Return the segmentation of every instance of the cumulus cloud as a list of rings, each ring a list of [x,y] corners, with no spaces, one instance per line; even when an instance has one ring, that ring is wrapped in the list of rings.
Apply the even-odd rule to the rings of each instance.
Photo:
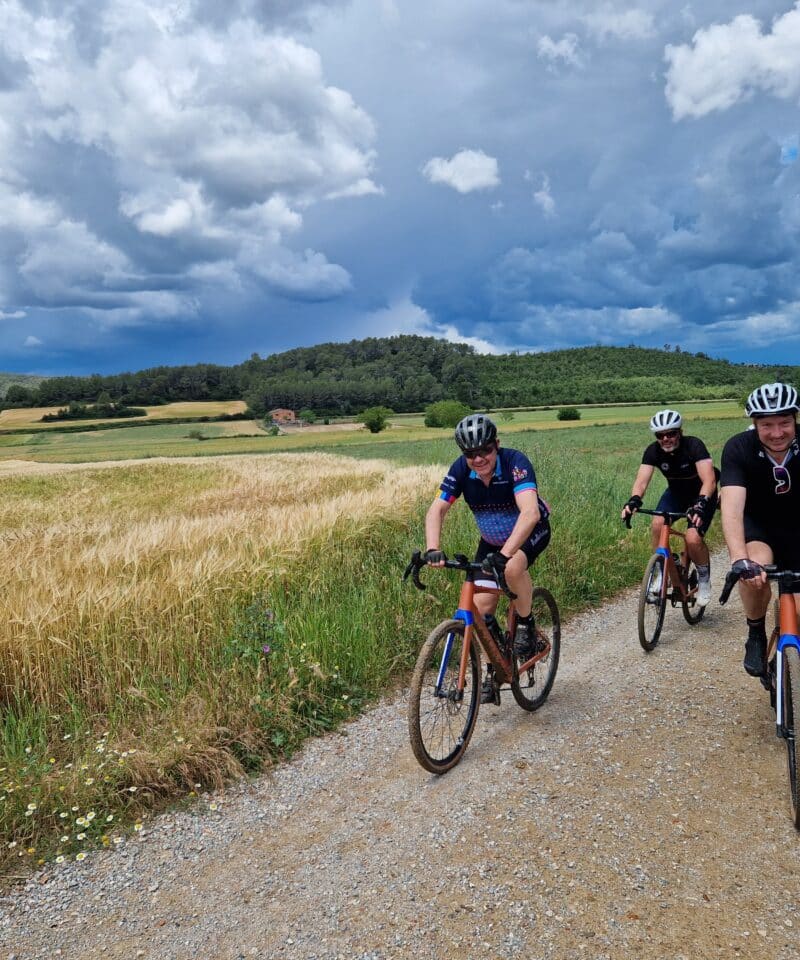
[[[432,183],[443,183],[464,194],[479,190],[493,189],[500,184],[500,180],[497,160],[480,150],[463,149],[449,159],[435,157],[429,160],[422,169],[423,175]]]
[[[582,66],[582,59],[579,48],[579,37],[573,33],[566,33],[560,40],[554,41],[549,35],[545,35],[540,38],[537,48],[538,57],[553,67],[559,63],[577,67]]]
[[[648,342],[662,344],[667,332],[672,342],[683,341],[691,327],[682,320],[680,316],[662,305],[632,308],[622,308],[605,306],[593,308],[559,304],[547,305],[531,304],[514,316],[514,341],[528,351],[548,350],[571,347],[577,344],[596,343],[611,345],[632,340],[640,344]]]
[[[771,31],[763,32],[761,23],[749,14],[738,15],[726,24],[714,24],[695,33],[691,43],[678,46],[666,45],[665,58],[668,64],[665,94],[675,120],[703,116],[713,111],[723,111],[761,91],[783,99],[796,98],[800,92],[800,5],[799,1],[793,9],[774,20]]]
[[[294,252],[289,239],[303,229],[304,212],[314,205],[381,192],[373,178],[375,130],[371,119],[347,91],[326,84],[318,52],[274,27],[291,16],[292,4],[239,0],[218,18],[209,3],[161,3],[156,0],[103,0],[91,8],[79,0],[54,17],[41,15],[16,0],[0,4],[0,59],[14,64],[15,87],[5,91],[0,131],[0,240],[18,264],[15,295],[20,304],[114,310],[114,323],[128,316],[141,321],[147,311],[194,313],[200,284],[214,285],[216,277],[238,273],[285,296],[300,299],[338,296],[352,285],[348,271],[316,251]],[[83,183],[69,182],[69,167],[48,166],[41,158],[55,152],[83,171]],[[175,286],[197,289],[177,294]]]
[[[32,335],[28,335],[25,339],[23,344],[25,347],[32,348],[38,347],[42,345],[43,341],[37,337]]]
[[[540,188],[534,192],[533,197],[535,202],[542,210],[546,217],[551,217],[555,215],[556,206],[555,201],[550,192],[550,183],[549,176],[543,174]]]
[[[589,32],[601,41],[612,39],[627,40],[646,39],[654,35],[655,31],[653,16],[649,12],[635,8],[620,10],[607,4],[583,16],[583,20]]]
[[[705,335],[713,337],[715,343],[735,346],[744,342],[752,348],[766,347],[790,341],[800,341],[800,300],[783,305],[780,309],[767,312],[751,314],[740,318],[729,319],[711,323],[704,330]]]
[[[403,295],[388,306],[369,315],[369,327],[374,331],[379,331],[379,335],[390,336],[405,334],[413,334],[421,336],[430,336],[456,343],[471,345],[479,354],[497,354],[505,352],[494,343],[480,337],[463,335],[453,323],[439,323],[427,310],[417,305],[409,295]]]
[[[275,292],[307,300],[326,300],[340,295],[351,288],[351,277],[347,270],[336,264],[329,263],[323,254],[307,249],[302,257],[293,257],[285,256],[280,262],[274,258],[263,263],[253,262],[251,266],[254,272],[264,279]]]

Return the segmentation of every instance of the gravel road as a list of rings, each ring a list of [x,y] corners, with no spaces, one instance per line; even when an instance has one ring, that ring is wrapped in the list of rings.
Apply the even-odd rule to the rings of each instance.
[[[382,704],[341,732],[312,743],[298,758],[256,781],[204,799],[191,812],[164,815],[115,852],[97,852],[82,863],[47,868],[0,903],[0,958],[276,958],[388,960],[392,958],[510,958],[568,960],[743,958],[800,959],[800,840],[789,819],[784,747],[775,737],[773,718],[765,692],[741,669],[742,614],[735,596],[724,610],[714,602],[700,626],[689,628],[678,609],[668,611],[661,645],[649,656],[640,649],[635,631],[635,592],[564,625],[561,667],[548,703],[535,715],[522,712],[507,692],[500,707],[483,707],[463,763],[441,778],[419,769],[408,747],[404,696]]]

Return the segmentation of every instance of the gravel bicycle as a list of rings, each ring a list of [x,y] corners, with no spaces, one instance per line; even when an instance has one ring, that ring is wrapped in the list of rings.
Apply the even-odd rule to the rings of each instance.
[[[457,764],[467,748],[476,723],[481,697],[481,648],[490,666],[495,704],[500,704],[500,691],[508,684],[517,703],[526,711],[535,711],[545,702],[553,685],[559,661],[561,637],[559,610],[550,592],[540,587],[534,588],[532,609],[536,652],[527,660],[519,660],[513,650],[512,639],[516,625],[515,596],[503,581],[499,584],[486,573],[479,564],[462,555],[444,561],[444,568],[465,572],[458,607],[451,619],[445,620],[435,627],[421,647],[410,684],[408,717],[410,741],[414,755],[423,768],[433,773],[443,774]],[[494,617],[483,618],[473,600],[478,592],[499,595],[501,591],[509,597],[506,631]],[[427,589],[420,579],[420,571],[427,562],[419,551],[415,551],[404,574],[404,580],[411,576],[417,589]]]
[[[768,580],[778,582],[778,599],[774,606],[775,623],[767,646],[767,672],[761,683],[770,691],[770,700],[776,714],[776,735],[786,741],[787,753],[787,769],[789,781],[792,817],[795,828],[800,830],[800,773],[797,762],[794,713],[795,706],[800,713],[800,638],[798,634],[797,611],[795,591],[800,591],[800,572],[780,570],[776,565],[764,565],[764,570]],[[726,603],[740,574],[732,570],[728,573],[719,601],[722,605]]]
[[[703,617],[706,608],[697,604],[696,598],[698,578],[694,563],[688,556],[685,544],[685,533],[673,529],[673,524],[687,516],[683,513],[640,508],[625,518],[626,527],[631,528],[631,517],[638,514],[662,517],[664,521],[660,534],[658,546],[648,562],[641,584],[638,609],[638,631],[640,644],[646,652],[652,651],[659,642],[668,600],[674,608],[680,602],[684,617],[690,625],[696,625]],[[671,537],[684,541],[680,553],[674,552],[670,544]]]

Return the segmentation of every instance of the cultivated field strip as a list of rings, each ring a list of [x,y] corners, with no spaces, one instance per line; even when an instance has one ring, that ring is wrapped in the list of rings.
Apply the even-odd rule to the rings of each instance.
[[[130,660],[164,671],[171,656],[167,640],[177,632],[201,642],[219,591],[239,580],[267,582],[280,575],[283,565],[338,523],[362,524],[390,509],[410,511],[422,491],[433,489],[440,471],[429,468],[390,469],[378,461],[355,464],[338,456],[316,455],[229,458],[164,464],[117,465],[101,470],[46,470],[48,487],[29,486],[30,479],[43,476],[40,468],[14,476],[20,482],[0,508],[0,560],[6,572],[0,603],[0,675],[6,700],[23,691],[40,703],[58,706],[64,678],[78,670],[83,680],[102,665],[104,676],[98,687],[106,687],[112,662]]]

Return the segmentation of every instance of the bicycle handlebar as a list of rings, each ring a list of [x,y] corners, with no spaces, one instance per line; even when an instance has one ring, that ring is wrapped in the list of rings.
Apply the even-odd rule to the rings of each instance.
[[[761,566],[766,575],[768,581],[778,581],[785,580],[790,582],[800,580],[800,572],[780,569],[774,564]],[[727,602],[734,586],[741,577],[741,573],[731,569],[726,576],[722,592],[719,598],[719,603],[723,605]]]
[[[687,519],[685,512],[676,512],[660,510],[653,510],[642,508],[631,511],[624,519],[625,524],[628,529],[631,529],[631,520],[635,513],[639,513],[654,516],[662,517],[667,523],[671,525],[681,519]]]
[[[407,580],[411,576],[415,586],[421,590],[427,589],[426,585],[420,580],[419,571],[429,563],[418,549],[412,553],[411,560],[405,570],[402,580]],[[470,560],[464,555],[457,553],[451,561],[445,555],[444,568],[476,573],[480,572],[488,576],[493,576],[485,571],[481,564]],[[501,590],[513,601],[518,596],[510,590],[504,576],[500,576],[496,579]]]

